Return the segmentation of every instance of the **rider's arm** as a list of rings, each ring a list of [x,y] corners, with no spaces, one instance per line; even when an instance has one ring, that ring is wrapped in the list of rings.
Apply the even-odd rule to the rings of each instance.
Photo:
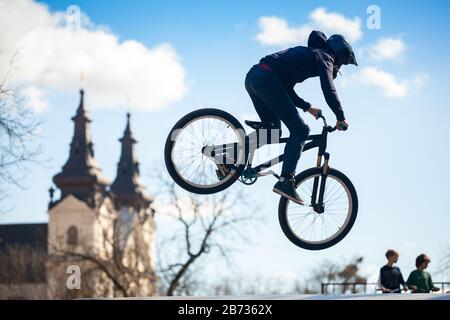
[[[322,90],[326,101],[329,106],[335,114],[337,118],[337,120],[341,121],[345,120],[345,116],[339,100],[337,92],[333,82],[333,71],[334,69],[332,60],[324,60],[320,62],[319,70],[319,74]]]
[[[287,92],[290,97],[293,101],[296,106],[297,107],[301,109],[306,113],[311,106],[311,103],[307,102],[301,98],[297,95],[294,89],[295,84],[291,84],[286,87]]]

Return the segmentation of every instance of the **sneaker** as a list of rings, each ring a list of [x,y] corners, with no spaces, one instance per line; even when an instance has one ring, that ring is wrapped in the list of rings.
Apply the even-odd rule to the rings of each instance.
[[[281,177],[279,181],[274,185],[273,190],[276,193],[300,205],[304,205],[304,201],[300,198],[295,189],[294,184],[294,180]]]

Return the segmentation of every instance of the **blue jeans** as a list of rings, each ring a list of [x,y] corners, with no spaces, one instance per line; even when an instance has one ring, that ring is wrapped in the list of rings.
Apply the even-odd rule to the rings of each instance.
[[[309,134],[310,130],[301,117],[294,103],[288,94],[281,80],[271,71],[262,69],[255,65],[247,74],[245,81],[245,86],[247,91],[262,122],[271,123],[277,128],[281,129],[281,120],[287,127],[290,134],[284,150],[284,160],[281,175],[287,177],[294,173],[306,140]]]

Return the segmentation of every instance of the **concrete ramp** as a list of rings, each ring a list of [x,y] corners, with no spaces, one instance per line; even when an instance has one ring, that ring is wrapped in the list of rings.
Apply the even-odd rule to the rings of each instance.
[[[239,296],[194,296],[172,297],[127,298],[127,299],[148,300],[450,300],[450,294],[411,294],[405,293],[407,294],[329,294],[325,295],[319,294],[314,295],[310,294],[275,295],[253,295],[245,296],[247,295]]]

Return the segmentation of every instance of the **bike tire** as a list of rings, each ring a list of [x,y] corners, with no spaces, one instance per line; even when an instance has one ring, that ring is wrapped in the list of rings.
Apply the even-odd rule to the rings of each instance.
[[[350,193],[352,209],[351,211],[349,220],[341,232],[335,237],[329,241],[318,244],[311,243],[303,240],[293,233],[289,225],[288,218],[287,219],[289,200],[282,196],[279,203],[278,212],[279,222],[282,230],[285,235],[292,243],[301,248],[309,250],[322,250],[333,246],[343,240],[352,228],[356,219],[358,210],[358,200],[356,190],[348,177],[336,169],[330,168],[328,174],[337,178],[342,182]],[[295,183],[297,187],[300,183],[300,182],[305,181],[312,176],[322,173],[323,169],[321,167],[308,169],[298,174],[295,178]]]
[[[198,194],[213,194],[224,190],[231,186],[240,176],[245,167],[245,163],[239,165],[232,175],[231,173],[229,178],[221,184],[209,188],[197,187],[185,181],[178,173],[172,160],[172,150],[175,144],[172,138],[173,131],[181,129],[187,124],[196,119],[207,116],[212,116],[220,118],[232,124],[236,130],[239,130],[242,140],[245,141],[245,130],[239,121],[229,113],[219,109],[213,108],[202,108],[194,111],[186,115],[175,124],[171,130],[166,140],[164,154],[166,167],[174,182],[187,191]],[[243,159],[247,159],[248,150],[243,144],[242,147],[245,153]]]

